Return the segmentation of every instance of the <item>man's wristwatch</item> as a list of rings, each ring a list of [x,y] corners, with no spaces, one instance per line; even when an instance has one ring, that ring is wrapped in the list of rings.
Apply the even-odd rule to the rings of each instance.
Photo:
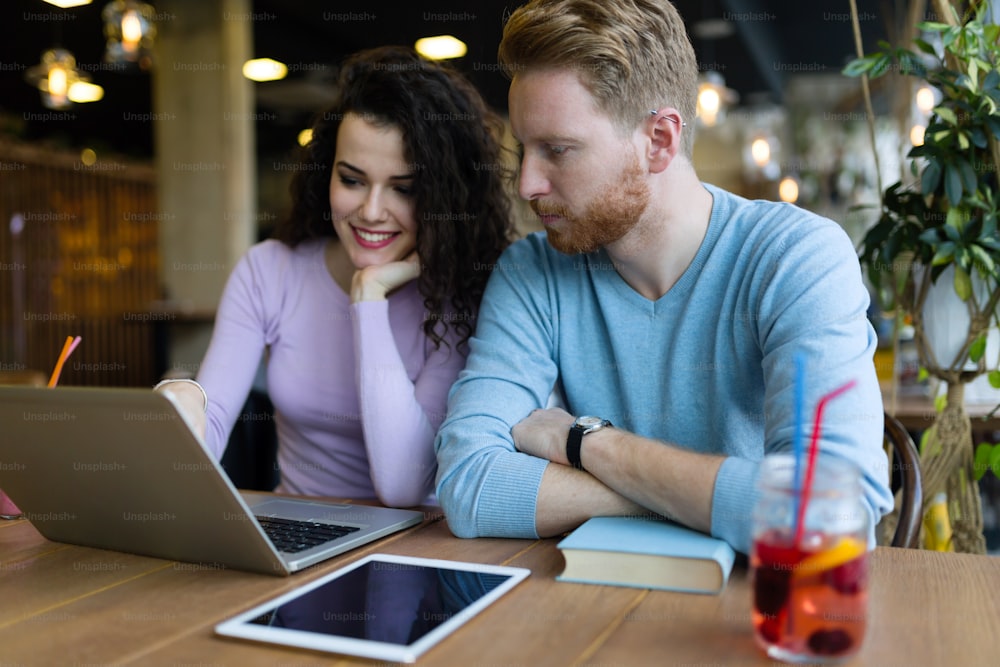
[[[606,427],[611,427],[612,423],[608,420],[593,416],[582,416],[577,418],[569,430],[566,448],[567,459],[572,467],[583,470],[581,458],[581,446],[583,436]]]

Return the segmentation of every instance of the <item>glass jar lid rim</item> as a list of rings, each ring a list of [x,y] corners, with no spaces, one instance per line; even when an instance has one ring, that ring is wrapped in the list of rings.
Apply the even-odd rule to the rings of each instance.
[[[860,483],[861,470],[853,461],[825,452],[820,452],[817,457],[813,481],[813,490],[831,490],[841,486]],[[758,485],[767,488],[790,488],[795,467],[795,456],[790,453],[766,455],[762,461],[758,476]],[[801,473],[804,479],[808,465],[808,456],[804,456],[801,465]]]

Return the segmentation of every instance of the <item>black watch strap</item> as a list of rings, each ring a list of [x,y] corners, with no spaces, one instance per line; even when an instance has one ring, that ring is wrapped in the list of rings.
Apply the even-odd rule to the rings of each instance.
[[[575,468],[580,470],[584,470],[581,459],[581,448],[584,429],[578,425],[574,424],[569,430],[566,448],[566,454],[570,465]]]
[[[569,430],[566,447],[566,454],[569,464],[573,467],[580,470],[584,470],[581,458],[581,449],[583,436],[606,427],[613,426],[609,420],[589,416],[585,416],[577,419]]]

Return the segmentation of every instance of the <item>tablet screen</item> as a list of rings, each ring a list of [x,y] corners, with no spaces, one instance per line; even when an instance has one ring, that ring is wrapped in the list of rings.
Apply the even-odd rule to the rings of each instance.
[[[527,569],[380,554],[369,556],[216,626],[218,634],[320,650],[401,661],[412,661],[530,574]]]
[[[350,571],[289,602],[272,609],[253,619],[251,623],[321,634],[371,640],[403,645],[412,644],[509,579],[509,575],[501,575],[375,560]]]

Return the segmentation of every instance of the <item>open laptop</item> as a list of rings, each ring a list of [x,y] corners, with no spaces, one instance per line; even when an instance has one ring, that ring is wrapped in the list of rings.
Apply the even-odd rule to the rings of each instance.
[[[168,396],[150,390],[98,388],[43,388],[0,385],[0,485],[44,537],[55,541],[283,576],[423,521],[423,514],[417,511],[294,499],[238,491]],[[265,527],[278,534],[274,541],[265,534]]]

